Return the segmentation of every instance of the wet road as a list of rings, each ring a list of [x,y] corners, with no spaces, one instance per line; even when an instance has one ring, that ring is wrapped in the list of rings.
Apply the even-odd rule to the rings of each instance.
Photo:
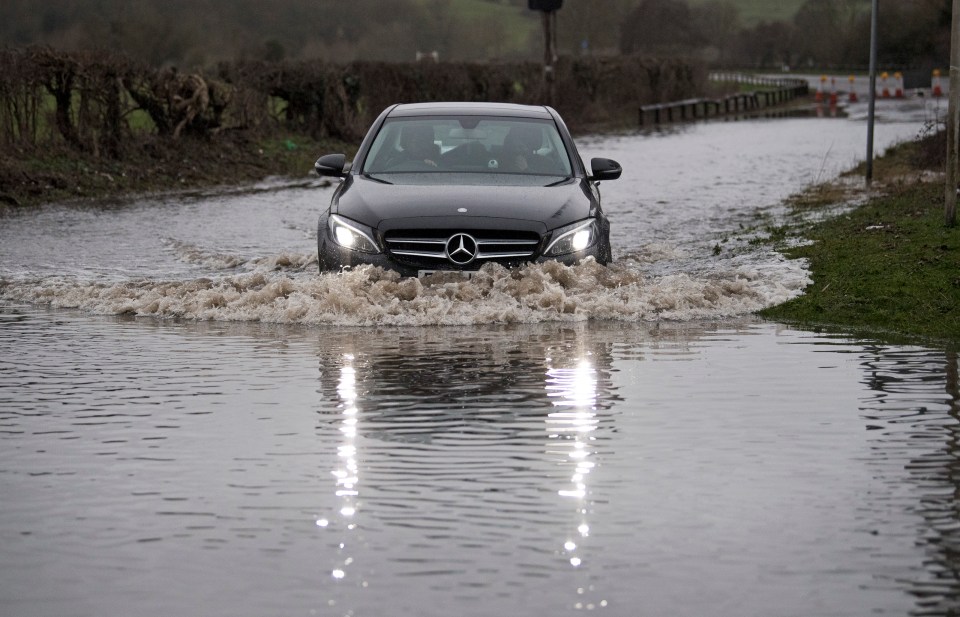
[[[712,254],[720,239],[763,215],[776,216],[780,200],[811,182],[832,177],[860,158],[864,124],[854,119],[782,119],[695,125],[660,135],[586,138],[584,156],[609,155],[625,164],[625,178],[603,186],[618,263],[610,270],[541,268],[433,287],[364,274],[318,276],[312,254],[316,211],[331,188],[266,185],[259,190],[87,206],[56,206],[3,214],[0,239],[0,615],[541,615],[598,611],[610,615],[860,615],[949,614],[960,607],[957,570],[957,353],[932,346],[902,346],[835,333],[805,332],[751,318],[750,311],[799,293],[807,280],[802,265],[738,244]],[[929,110],[890,111],[878,129],[878,147],[917,135]]]

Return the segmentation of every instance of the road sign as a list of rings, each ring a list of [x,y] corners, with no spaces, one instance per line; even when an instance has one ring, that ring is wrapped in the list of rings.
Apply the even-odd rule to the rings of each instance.
[[[549,12],[556,11],[562,7],[563,0],[528,0],[528,5],[530,10]]]

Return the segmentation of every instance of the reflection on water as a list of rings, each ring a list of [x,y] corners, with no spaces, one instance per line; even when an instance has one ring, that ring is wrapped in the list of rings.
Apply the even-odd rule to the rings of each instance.
[[[863,400],[862,412],[872,432],[877,473],[887,475],[891,466],[904,466],[911,481],[890,497],[897,505],[922,517],[915,540],[925,553],[924,563],[927,576],[910,581],[908,591],[916,597],[916,615],[953,615],[960,607],[960,450],[957,443],[960,432],[960,390],[958,386],[958,355],[955,350],[940,352],[920,350],[901,350],[880,345],[868,346],[861,357],[865,384],[870,390]],[[915,443],[929,444],[919,454]]]
[[[7,307],[0,316],[0,613],[15,615],[189,614],[480,615],[505,612],[530,615],[601,611],[611,615],[771,615],[949,614],[960,602],[957,562],[957,354],[802,332],[752,320],[663,324],[539,324],[507,327],[320,330],[272,326],[140,321]]]
[[[569,486],[558,491],[559,496],[573,499],[580,523],[576,528],[580,536],[585,537],[589,534],[588,512],[583,503],[587,495],[588,477],[595,464],[589,459],[593,453],[591,443],[594,438],[591,434],[597,427],[596,410],[596,374],[588,359],[582,359],[572,368],[550,368],[547,372],[547,391],[553,398],[552,404],[560,410],[549,413],[546,421],[549,441],[546,455],[559,458],[563,466],[571,468]],[[564,551],[570,555],[570,565],[579,566],[583,561],[576,554],[577,543],[572,539],[564,541]]]
[[[356,443],[357,433],[357,412],[356,371],[352,365],[354,357],[350,354],[344,354],[337,391],[339,399],[342,403],[342,418],[339,430],[342,435],[342,443],[337,447],[338,465],[332,472],[336,482],[335,496],[338,498],[340,507],[338,511],[340,528],[352,533],[356,528],[355,518],[359,497],[359,470]],[[334,579],[343,579],[346,575],[346,570],[354,560],[349,555],[348,541],[345,539],[338,547],[343,555],[331,573]],[[325,518],[318,518],[317,527],[326,528],[331,523]]]
[[[610,385],[610,341],[585,342],[582,327],[460,330],[382,330],[372,338],[325,333],[321,362],[321,390],[338,403],[321,414],[320,432],[339,431],[338,451],[342,458],[332,469],[335,506],[318,516],[317,525],[334,538],[339,554],[329,574],[340,584],[332,604],[361,612],[377,610],[388,597],[399,603],[408,594],[390,584],[411,578],[431,580],[430,589],[452,589],[454,603],[476,601],[505,584],[522,589],[525,578],[551,578],[550,562],[562,558],[572,570],[582,564],[579,548],[589,538],[591,502],[588,477],[593,466],[598,414],[619,400]],[[589,598],[593,583],[577,582],[569,605],[606,606],[606,600]],[[417,536],[408,543],[392,541],[371,552],[369,530],[384,528],[398,538]],[[341,588],[356,588],[368,590],[359,603]],[[371,570],[380,573],[380,585],[371,588]],[[406,612],[423,611],[415,597]],[[534,554],[518,560],[518,550]],[[522,547],[514,546],[517,538],[525,538]]]
[[[571,567],[580,567],[583,563],[580,547],[587,542],[590,532],[591,507],[588,499],[590,474],[596,464],[590,457],[595,454],[592,443],[596,438],[593,433],[597,427],[597,374],[589,357],[574,357],[566,362],[559,358],[556,366],[552,358],[548,358],[547,389],[556,410],[548,414],[546,425],[548,436],[547,457],[558,458],[558,464],[569,469],[570,476],[569,483],[558,491],[558,495],[572,502],[572,528],[562,544],[562,554],[568,558]],[[586,590],[582,587],[578,588],[578,594],[582,595],[586,591],[590,592],[585,601],[579,599],[573,606],[577,609],[605,608],[608,604],[607,600],[591,601],[596,588],[590,584]]]
[[[534,615],[597,610],[613,615],[770,615],[948,614],[960,604],[957,564],[957,353],[888,345],[796,331],[754,321],[629,326],[622,324],[545,324],[490,328],[321,330],[207,323],[164,323],[7,307],[0,314],[0,611],[12,615],[193,614],[216,615],[313,614],[485,615],[501,612]]]

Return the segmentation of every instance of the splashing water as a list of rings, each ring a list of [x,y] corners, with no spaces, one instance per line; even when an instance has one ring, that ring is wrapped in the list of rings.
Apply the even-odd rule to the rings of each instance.
[[[739,315],[794,297],[809,281],[798,264],[792,264],[792,279],[764,277],[760,271],[743,268],[706,277],[677,274],[646,280],[635,269],[622,265],[602,266],[591,260],[572,267],[552,262],[508,270],[496,264],[487,264],[471,280],[455,274],[435,275],[425,279],[403,278],[391,271],[365,266],[339,274],[296,276],[282,270],[272,271],[278,260],[259,260],[257,271],[221,277],[176,281],[139,280],[116,283],[83,283],[65,278],[0,283],[0,292],[7,299],[46,304],[58,308],[77,308],[97,313],[208,320],[341,325],[456,325],[602,319],[645,321],[661,319],[682,320]],[[310,258],[284,260],[299,268]]]

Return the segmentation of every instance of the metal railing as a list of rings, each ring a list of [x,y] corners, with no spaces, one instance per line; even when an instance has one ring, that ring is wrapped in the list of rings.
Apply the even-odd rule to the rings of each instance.
[[[726,81],[766,87],[768,89],[730,95],[719,99],[700,98],[641,106],[639,110],[639,124],[643,126],[716,117],[731,114],[754,112],[786,103],[809,94],[809,85],[806,80],[791,78],[773,78],[737,73],[711,73],[709,77],[711,81]]]

